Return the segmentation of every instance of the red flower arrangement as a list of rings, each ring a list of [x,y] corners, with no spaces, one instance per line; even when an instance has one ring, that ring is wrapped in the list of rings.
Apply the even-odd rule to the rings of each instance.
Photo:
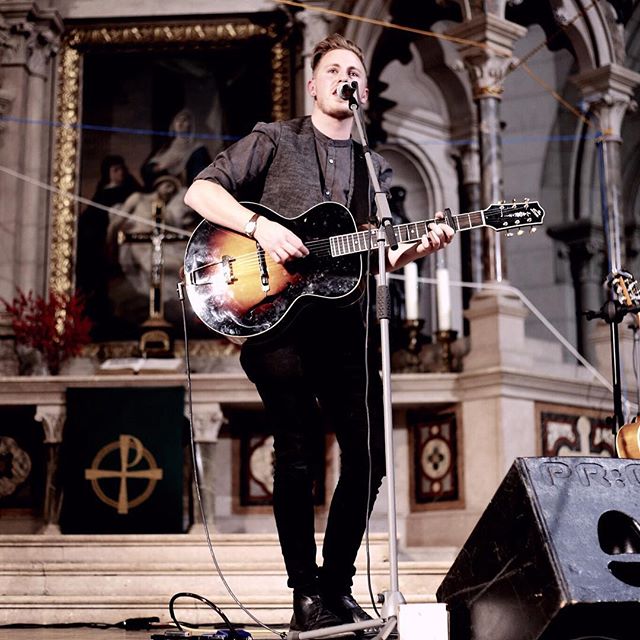
[[[78,295],[67,296],[53,292],[46,298],[35,295],[30,291],[27,295],[17,287],[17,297],[10,302],[0,299],[10,317],[17,344],[27,345],[40,352],[52,374],[58,373],[61,364],[68,358],[79,354],[83,346],[90,342],[91,321],[84,315],[84,303]],[[60,314],[60,310],[64,310],[64,317]]]

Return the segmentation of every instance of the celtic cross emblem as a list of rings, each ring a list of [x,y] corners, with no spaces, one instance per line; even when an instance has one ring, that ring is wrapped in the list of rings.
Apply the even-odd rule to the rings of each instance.
[[[91,468],[85,470],[85,479],[90,480],[93,490],[101,501],[116,509],[119,514],[127,514],[129,510],[138,506],[147,500],[153,492],[158,480],[162,480],[163,474],[162,469],[158,468],[154,457],[143,445],[139,439],[133,436],[121,434],[118,441],[107,444],[98,452],[93,461]],[[119,489],[117,499],[107,495],[100,484],[100,480],[119,478]],[[135,479],[147,479],[144,490],[133,498],[129,494],[128,481]],[[102,464],[108,456],[118,451],[120,468],[116,469],[103,468]],[[143,462],[147,463],[141,468],[135,468]]]

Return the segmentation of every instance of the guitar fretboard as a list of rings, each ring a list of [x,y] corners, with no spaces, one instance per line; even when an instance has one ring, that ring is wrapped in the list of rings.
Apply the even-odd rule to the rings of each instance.
[[[359,232],[330,237],[331,255],[336,256],[346,255],[371,250],[377,247],[378,229],[373,229]],[[399,243],[411,243],[420,241],[421,237],[427,233],[429,224],[436,223],[435,219],[394,225],[395,233]],[[447,221],[452,225],[455,231],[469,230],[484,225],[484,211],[474,211],[457,215],[451,215]],[[389,243],[385,239],[385,247]]]

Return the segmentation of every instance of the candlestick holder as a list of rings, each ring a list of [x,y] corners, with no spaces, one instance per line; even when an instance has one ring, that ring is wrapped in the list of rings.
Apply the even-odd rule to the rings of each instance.
[[[407,373],[425,371],[422,355],[423,346],[431,340],[421,333],[425,321],[421,319],[408,319],[404,321],[402,329],[402,347],[393,354],[393,366],[394,370]]]
[[[452,346],[457,337],[457,331],[448,329],[450,330],[439,330],[435,332],[436,344],[437,344],[436,371],[441,372],[452,372],[460,370],[460,364],[459,359],[453,352]]]

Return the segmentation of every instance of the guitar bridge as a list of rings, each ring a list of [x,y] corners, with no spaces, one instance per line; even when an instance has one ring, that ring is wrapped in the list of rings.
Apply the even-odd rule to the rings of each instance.
[[[221,262],[222,266],[223,276],[226,284],[230,285],[234,283],[237,279],[234,277],[232,263],[236,260],[227,255],[224,255]]]

